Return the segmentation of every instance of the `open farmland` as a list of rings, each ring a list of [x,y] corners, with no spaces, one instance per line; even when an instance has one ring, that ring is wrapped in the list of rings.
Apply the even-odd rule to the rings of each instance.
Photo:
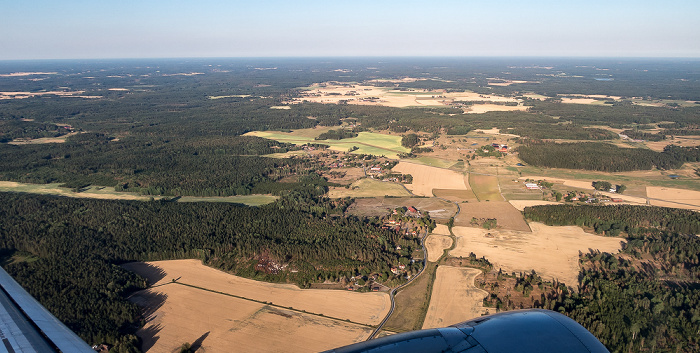
[[[455,219],[455,225],[460,226],[470,226],[472,218],[483,219],[496,219],[498,229],[506,229],[525,232],[529,232],[530,228],[520,212],[508,202],[500,201],[501,202],[477,202],[464,203],[459,206],[461,210],[459,214]]]
[[[466,256],[473,252],[478,258],[483,256],[491,262],[496,269],[500,268],[507,272],[517,272],[534,270],[546,280],[555,278],[571,286],[575,286],[578,280],[579,266],[579,251],[586,253],[591,249],[612,253],[616,253],[620,248],[624,238],[606,237],[585,233],[581,228],[573,226],[547,226],[540,223],[534,222],[529,224],[532,232],[525,232],[506,230],[490,230],[468,227],[453,227],[453,232],[457,238],[456,248],[449,253],[453,257]]]
[[[648,197],[649,197],[651,205],[668,207],[683,208],[698,210],[700,211],[700,192],[696,191],[662,187],[646,187]]]
[[[441,198],[455,202],[472,202],[470,201],[479,202],[472,190],[467,190],[445,189],[433,189],[433,195],[436,197]]]
[[[464,109],[468,113],[482,113],[490,111],[500,111],[527,110],[529,107],[523,105],[520,99],[495,95],[484,95],[469,91],[455,92],[433,91],[425,89],[398,90],[388,87],[380,87],[355,83],[333,83],[325,82],[305,87],[298,98],[293,99],[290,103],[312,102],[328,104],[334,104],[343,103],[361,105],[374,105],[403,108],[408,107],[439,107],[450,106],[462,102],[477,102]],[[519,105],[507,106],[503,103],[517,103]]]
[[[450,202],[434,198],[398,197],[375,197],[371,198],[366,198],[358,199],[348,208],[347,212],[356,216],[373,217],[380,217],[389,214],[391,209],[399,207],[407,207],[412,206],[424,213],[428,213],[432,219],[439,221],[445,221],[454,216],[457,210],[457,206]],[[439,224],[437,230],[444,226],[446,231],[438,234],[449,234],[445,226]]]
[[[329,190],[328,194],[330,198],[338,198],[351,197],[355,198],[368,197],[387,196],[402,197],[411,196],[411,193],[401,184],[390,182],[385,182],[367,178],[363,178],[351,184],[349,188],[341,187],[333,187]]]
[[[292,144],[301,145],[309,143],[329,145],[331,150],[342,151],[347,151],[353,147],[359,148],[351,153],[356,154],[367,154],[379,156],[383,156],[394,159],[398,159],[398,154],[410,152],[411,151],[401,145],[401,136],[395,136],[369,132],[360,132],[357,137],[338,140],[314,140],[318,135],[331,129],[329,128],[324,128],[320,129],[308,129],[296,130],[292,132],[266,131],[255,131],[244,134],[250,136],[255,136]]]
[[[303,290],[293,285],[259,282],[231,275],[203,265],[197,260],[173,260],[145,263],[130,263],[123,266],[149,279],[151,288],[133,295],[132,300],[145,306],[150,321],[139,332],[149,352],[171,352],[185,342],[193,342],[201,337],[204,350],[219,351],[223,347],[230,347],[236,351],[317,351],[364,340],[371,330],[368,326],[377,324],[388,311],[390,304],[388,296],[383,293],[360,293],[324,290]],[[326,338],[331,335],[335,338],[330,341]]]
[[[525,207],[528,207],[540,205],[557,205],[562,203],[560,203],[551,201],[535,200],[510,200],[509,203],[514,206],[517,210],[522,211],[523,211]]]
[[[392,170],[399,173],[412,175],[413,179],[412,183],[405,186],[412,192],[417,195],[424,196],[433,196],[433,189],[444,189],[467,190],[469,189],[465,182],[464,177],[461,173],[446,169],[417,164],[401,161]]]
[[[469,183],[479,201],[504,201],[504,199],[501,195],[499,187],[498,177],[493,175],[485,175],[470,173],[469,176]]]
[[[132,301],[153,311],[148,317],[148,323],[136,333],[143,341],[143,351],[150,353],[168,353],[177,351],[185,341],[194,345],[199,351],[224,352],[297,352],[320,351],[342,345],[363,341],[372,330],[368,327],[280,308],[172,283],[137,293],[131,297]]]
[[[438,267],[428,310],[423,325],[423,329],[443,327],[469,320],[473,318],[478,317],[485,313],[487,309],[483,307],[483,298],[489,293],[474,286],[474,279],[483,272],[480,269],[448,266]]]

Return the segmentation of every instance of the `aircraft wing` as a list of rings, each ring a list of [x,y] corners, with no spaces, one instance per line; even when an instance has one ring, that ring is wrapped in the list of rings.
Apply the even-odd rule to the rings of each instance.
[[[56,318],[18,284],[4,269],[0,268],[0,342],[0,353],[58,352],[71,353],[96,353],[93,349],[72,331]]]
[[[601,352],[609,352],[602,343],[577,322],[561,314],[548,310],[530,309],[504,312],[478,318],[444,328],[430,329],[397,334],[350,345],[330,350],[326,353],[353,353],[366,352],[379,353],[390,352],[415,353],[462,352],[466,353],[555,352],[580,353]]]

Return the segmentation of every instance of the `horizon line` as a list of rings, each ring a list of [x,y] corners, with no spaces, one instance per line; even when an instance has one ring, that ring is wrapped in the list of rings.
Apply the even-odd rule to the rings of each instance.
[[[438,56],[416,55],[319,55],[317,56],[199,56],[145,57],[100,57],[78,58],[48,58],[0,59],[0,62],[56,61],[95,60],[165,60],[210,59],[645,59],[668,60],[700,60],[700,56],[611,56],[541,55],[451,55]]]

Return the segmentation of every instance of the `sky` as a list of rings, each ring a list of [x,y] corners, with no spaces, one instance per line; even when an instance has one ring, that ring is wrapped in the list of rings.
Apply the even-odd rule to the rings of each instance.
[[[240,1],[194,0],[190,1],[174,0],[99,0],[0,0],[0,60],[122,58],[381,56],[524,56],[595,57],[700,57],[700,0],[633,1],[623,0],[556,1],[546,0],[516,1],[482,0],[404,0],[304,1],[252,0]]]

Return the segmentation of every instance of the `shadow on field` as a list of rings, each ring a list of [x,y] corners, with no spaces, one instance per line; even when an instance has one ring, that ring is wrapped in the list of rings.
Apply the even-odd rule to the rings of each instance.
[[[167,273],[160,267],[152,264],[141,262],[133,262],[131,263],[127,263],[122,265],[122,267],[129,271],[133,272],[143,277],[147,280],[149,285],[152,285],[163,279]]]
[[[208,336],[210,332],[211,331],[208,331],[201,336],[191,344],[191,348],[192,352],[194,352],[198,351],[201,347],[203,343],[203,342]]]
[[[133,294],[128,300],[136,304],[141,308],[141,313],[145,323],[144,327],[137,331],[137,335],[142,339],[142,351],[147,351],[156,343],[159,338],[158,333],[162,330],[162,326],[159,324],[151,324],[157,317],[156,313],[164,304],[169,296],[165,294],[157,292],[152,289],[146,289]]]

